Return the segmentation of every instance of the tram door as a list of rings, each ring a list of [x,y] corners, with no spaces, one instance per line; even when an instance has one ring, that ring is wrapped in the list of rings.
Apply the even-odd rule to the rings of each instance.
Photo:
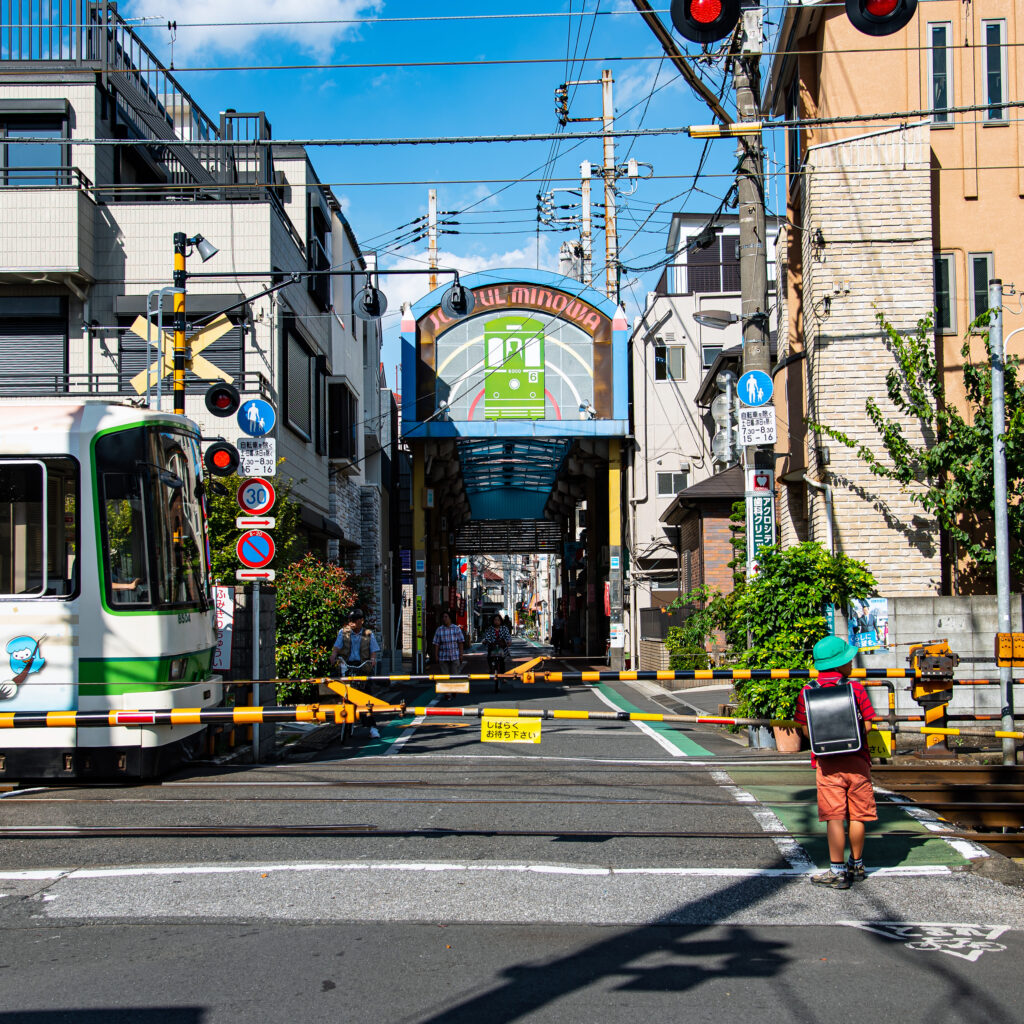
[[[519,316],[503,316],[488,321],[484,326],[485,362],[485,419],[543,419],[545,414],[544,357],[544,338],[543,325],[536,320]]]

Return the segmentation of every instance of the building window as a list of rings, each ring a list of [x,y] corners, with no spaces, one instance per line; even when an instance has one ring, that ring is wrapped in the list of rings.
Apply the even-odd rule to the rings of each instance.
[[[702,367],[705,371],[711,368],[722,351],[723,346],[719,345],[704,345],[701,347],[702,359]]]
[[[681,347],[675,346],[671,347],[661,344],[654,345],[655,380],[660,381],[668,380],[679,381],[685,380],[685,350]]]
[[[802,129],[797,125],[791,125],[786,129],[787,145],[787,166],[790,182],[799,171],[802,161]],[[799,84],[798,78],[794,78],[790,85],[786,99],[786,119],[792,123],[800,120]]]
[[[328,384],[328,456],[332,459],[355,460],[358,456],[357,428],[358,424],[358,399],[345,382],[333,381]]]
[[[951,24],[929,24],[930,53],[930,69],[929,73],[931,93],[932,119],[933,125],[951,125],[952,117],[949,108],[952,104],[953,87],[951,51]]]
[[[740,240],[738,235],[723,235],[721,239],[721,291],[726,292],[740,292]]]
[[[288,425],[306,441],[312,440],[313,434],[314,359],[310,351],[292,326],[287,326],[285,333],[286,378],[284,391],[286,403],[286,417]]]
[[[956,299],[955,276],[955,260],[953,254],[936,254],[934,264],[935,286],[935,329],[938,334],[956,334]]]
[[[972,321],[984,313],[989,309],[989,281],[993,276],[993,257],[991,253],[971,253],[968,257],[969,280],[971,300],[970,315]]]
[[[28,298],[0,297],[0,394],[47,394],[67,391],[68,319],[66,300],[61,297],[40,297]]]
[[[705,247],[691,250],[690,245],[696,242],[696,238],[687,238],[687,274],[688,292],[697,294],[708,293],[717,293],[721,291],[721,253],[720,238],[716,235],[712,242]]]
[[[984,95],[986,104],[992,104],[986,112],[986,121],[1004,121],[1008,119],[1007,110],[997,105],[1005,103],[1005,22],[1001,20],[981,22],[984,44]]]
[[[330,270],[332,266],[332,238],[331,225],[329,216],[321,205],[319,192],[311,192],[309,197],[308,246],[308,270],[320,272]],[[328,273],[308,278],[308,291],[317,301],[323,310],[331,306],[333,297],[332,286],[332,278]]]
[[[0,121],[0,153],[3,162],[2,184],[10,186],[32,187],[51,186],[65,183],[67,179],[64,157],[65,122],[63,118],[17,117],[11,116]],[[7,143],[10,138],[46,138],[54,141],[35,143]]]
[[[658,497],[673,497],[687,487],[688,472],[657,472],[656,477],[656,488]]]

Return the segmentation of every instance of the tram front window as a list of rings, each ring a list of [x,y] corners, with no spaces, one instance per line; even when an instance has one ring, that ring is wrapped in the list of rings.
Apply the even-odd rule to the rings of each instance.
[[[204,517],[199,491],[199,446],[196,438],[180,431],[154,427],[138,427],[105,435],[96,443],[97,477],[101,487],[105,569],[105,591],[110,607],[128,610],[133,606],[186,608],[206,606],[207,574]]]
[[[78,477],[77,464],[71,458],[48,457],[36,459],[0,459],[0,598],[69,597],[76,592],[76,545]]]

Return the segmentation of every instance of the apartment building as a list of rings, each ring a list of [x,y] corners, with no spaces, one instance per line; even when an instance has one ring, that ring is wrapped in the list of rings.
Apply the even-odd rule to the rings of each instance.
[[[967,5],[948,0],[921,4],[909,26],[890,36],[871,39],[855,30],[840,7],[812,1],[786,6],[764,100],[765,110],[792,120],[861,116],[866,120],[790,127],[786,139],[786,220],[778,242],[781,323],[776,399],[780,441],[777,456],[779,522],[783,544],[829,537],[822,486],[831,488],[835,547],[870,564],[883,595],[945,594],[990,589],[992,580],[964,576],[962,559],[929,516],[899,487],[871,474],[853,452],[805,429],[805,417],[839,428],[859,441],[877,446],[877,437],[864,410],[866,398],[873,398],[886,415],[896,415],[886,393],[885,374],[895,361],[875,318],[880,311],[902,332],[912,332],[920,318],[933,312],[936,353],[950,401],[964,403],[961,348],[972,320],[987,308],[988,279],[995,276],[1024,287],[1024,262],[1017,234],[1024,206],[1024,138],[1017,109],[1003,105],[1020,99],[1024,71],[1017,55],[1017,29],[1024,11],[1022,0],[983,0]],[[1024,317],[1018,299],[1003,308],[1008,351],[1024,353]],[[925,441],[919,422],[905,417],[901,423],[910,441]],[[973,357],[985,358],[979,339],[971,339]],[[882,120],[879,111],[899,115]]]
[[[387,599],[386,472],[392,408],[381,404],[380,326],[354,316],[354,299],[373,267],[329,188],[323,186],[303,148],[274,145],[270,125],[262,112],[207,114],[120,16],[115,3],[57,0],[46,8],[26,7],[21,21],[5,27],[0,100],[0,397],[15,398],[99,397],[172,407],[171,380],[159,364],[160,326],[170,327],[171,298],[158,292],[171,284],[174,234],[200,235],[220,251],[203,263],[197,251],[187,257],[187,317],[192,359],[185,409],[208,436],[238,437],[235,421],[210,417],[202,398],[211,380],[231,380],[244,395],[264,397],[277,407],[279,474],[301,506],[303,535],[309,549],[352,566],[372,583],[379,617]],[[333,267],[343,276],[295,276]],[[18,145],[18,136],[42,140]]]
[[[640,639],[660,640],[666,621],[659,612],[695,581],[680,559],[679,530],[661,519],[680,493],[719,471],[710,449],[714,429],[707,411],[696,399],[709,370],[720,363],[720,356],[742,342],[739,322],[717,329],[695,318],[710,309],[740,314],[739,223],[736,213],[675,213],[671,222],[665,247],[670,258],[654,291],[648,294],[645,311],[635,324],[631,339],[634,452],[629,477],[631,651],[638,651]],[[769,217],[769,268],[774,273],[775,259],[773,243],[780,222]],[[775,280],[769,279],[770,301],[774,301]]]

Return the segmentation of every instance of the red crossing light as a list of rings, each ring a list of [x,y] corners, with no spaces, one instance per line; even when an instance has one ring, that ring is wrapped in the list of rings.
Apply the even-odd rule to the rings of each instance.
[[[853,26],[863,33],[874,36],[883,36],[892,34],[907,26],[916,12],[918,0],[845,0],[845,4],[847,15]]]
[[[205,403],[209,412],[218,417],[225,417],[233,415],[238,409],[240,405],[240,396],[238,390],[232,384],[224,383],[218,383],[208,389],[205,396]]]
[[[213,476],[225,476],[233,474],[238,469],[240,458],[237,449],[228,442],[216,442],[208,447],[204,454],[204,464],[208,472]]]
[[[703,44],[712,42],[725,38],[731,34],[737,25],[740,15],[740,0],[671,0],[670,17],[675,28],[686,39]]]

